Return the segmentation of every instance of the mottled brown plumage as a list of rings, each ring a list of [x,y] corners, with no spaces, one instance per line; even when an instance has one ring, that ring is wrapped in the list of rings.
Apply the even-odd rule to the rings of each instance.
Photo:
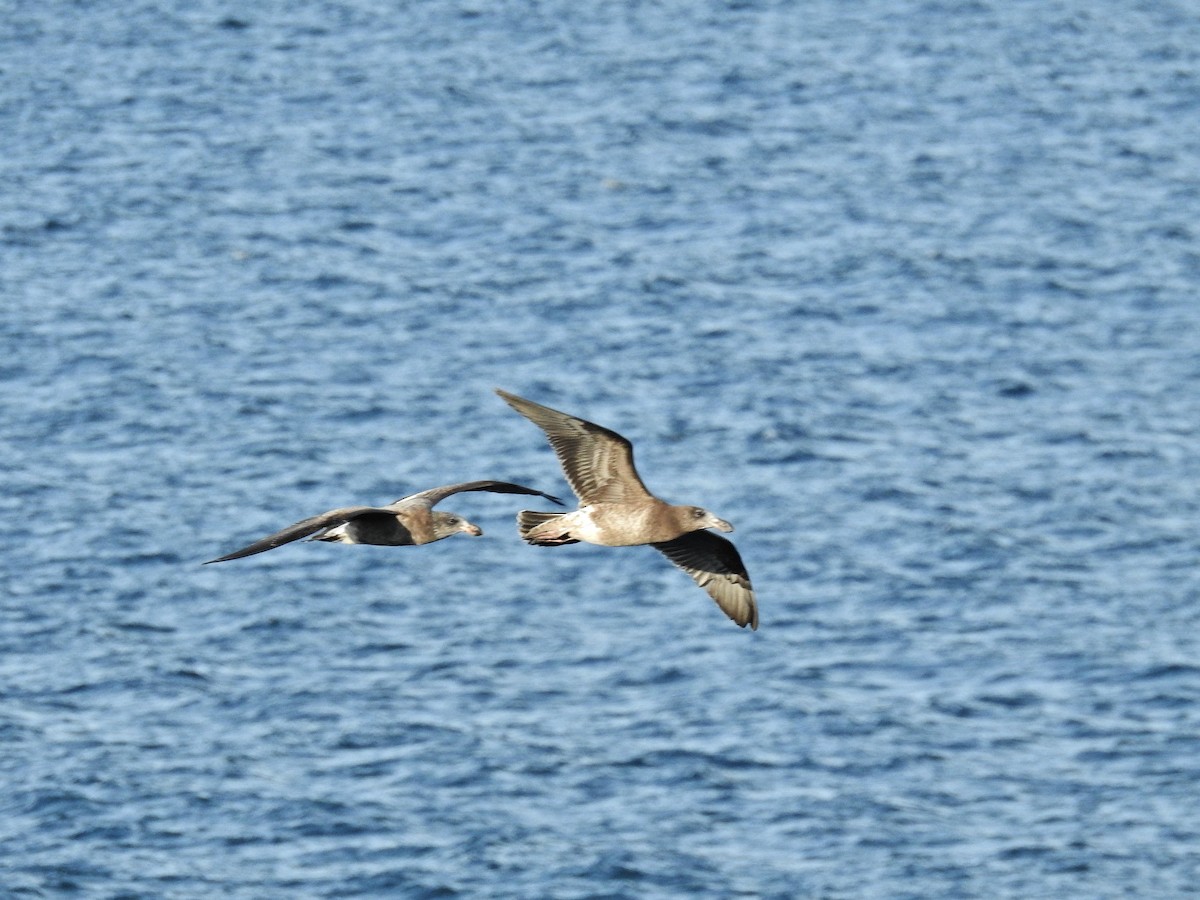
[[[434,510],[433,506],[447,497],[460,492],[483,491],[541,496],[561,505],[561,501],[540,491],[513,483],[485,480],[448,485],[430,489],[399,499],[385,507],[355,506],[335,509],[303,520],[238,550],[207,562],[216,563],[253,555],[311,535],[311,540],[356,544],[408,546],[430,543],[461,532],[475,536],[483,534],[480,528],[454,513]]]
[[[700,507],[668,504],[650,493],[634,468],[632,444],[620,434],[595,424],[500,390],[496,391],[508,404],[543,430],[558,458],[566,478],[579,500],[579,509],[564,514],[522,510],[518,515],[518,529],[523,539],[532,544],[546,546],[583,542],[607,546],[650,545],[664,554],[670,561],[689,574],[736,624],[758,628],[757,602],[747,571],[733,543],[704,529],[713,528],[726,532],[734,530],[730,524]]]

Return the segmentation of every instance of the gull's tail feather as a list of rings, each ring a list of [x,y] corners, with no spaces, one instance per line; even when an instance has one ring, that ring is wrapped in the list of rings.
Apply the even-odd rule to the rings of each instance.
[[[535,529],[564,516],[560,513],[523,510],[517,514],[517,523],[520,536],[531,544],[554,545],[577,543],[577,540],[567,537],[565,533],[560,535],[554,533],[553,528],[544,529],[538,534],[531,534]]]

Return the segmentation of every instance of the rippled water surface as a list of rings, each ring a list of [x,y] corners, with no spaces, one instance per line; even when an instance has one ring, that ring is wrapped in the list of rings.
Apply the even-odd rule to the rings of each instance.
[[[1200,15],[1183,3],[468,3],[279,2],[241,6],[204,1],[172,4],[11,4],[0,25],[0,380],[4,590],[0,602],[0,882],[5,897],[380,897],[1171,897],[1200,885],[1200,537]],[[522,546],[511,521],[525,498],[471,493],[446,502],[487,532],[413,549],[298,544],[214,567],[200,563],[309,514],[459,480],[497,478],[568,492],[543,437],[490,392],[497,385],[602,423],[630,437],[650,488],[729,518],[760,597],[762,628],[743,632],[653,550]]]

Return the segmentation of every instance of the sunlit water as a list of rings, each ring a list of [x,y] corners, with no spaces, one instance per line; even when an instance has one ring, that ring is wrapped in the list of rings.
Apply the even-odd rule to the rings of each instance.
[[[0,875],[5,897],[1169,897],[1200,885],[1197,451],[1200,434],[1200,21],[1185,5],[940,3],[371,4],[14,5],[0,27],[0,253],[4,589],[0,622]],[[739,631],[692,582],[650,549],[528,548],[514,534],[524,498],[470,493],[445,502],[486,531],[417,549],[298,544],[214,567],[199,563],[312,513],[460,480],[493,477],[568,492],[543,436],[490,392],[497,385],[594,420],[629,436],[651,489],[727,517],[760,596],[761,630]]]

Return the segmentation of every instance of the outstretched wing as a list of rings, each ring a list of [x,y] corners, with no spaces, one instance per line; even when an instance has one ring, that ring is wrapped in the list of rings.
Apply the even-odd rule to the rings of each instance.
[[[499,493],[533,495],[542,497],[561,506],[562,502],[559,498],[519,484],[488,480],[480,480],[432,488],[394,501],[392,507],[422,506],[431,507],[447,497],[460,492],[483,491]]]
[[[596,424],[541,405],[499,389],[497,394],[516,410],[543,430],[558,458],[566,479],[582,505],[598,502],[630,502],[652,497],[634,467],[632,446],[628,440],[615,432]]]
[[[695,531],[670,541],[652,544],[674,564],[689,574],[716,602],[721,609],[739,626],[744,627],[748,624],[755,631],[758,626],[758,613],[755,596],[747,571],[735,546],[726,539],[706,531]]]
[[[215,559],[209,560],[205,564],[226,561],[257,554],[300,539],[322,530],[340,525],[365,515],[374,514],[383,514],[391,517],[395,517],[395,510],[375,507],[358,506],[335,509],[322,514],[307,518],[238,550]]]

